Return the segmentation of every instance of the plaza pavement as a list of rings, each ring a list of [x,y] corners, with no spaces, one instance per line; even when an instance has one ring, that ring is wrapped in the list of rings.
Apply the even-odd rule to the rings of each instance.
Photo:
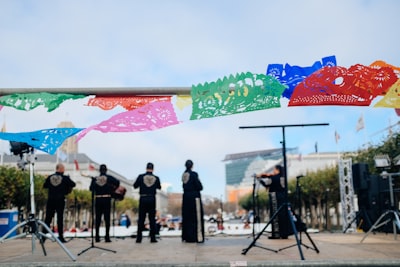
[[[400,266],[400,240],[395,238],[394,234],[377,233],[368,235],[362,243],[360,243],[365,233],[353,233],[349,234],[323,232],[310,235],[320,253],[314,250],[310,241],[304,233],[301,236],[301,249],[305,259],[301,261],[299,247],[294,236],[290,236],[288,240],[271,240],[265,235],[260,236],[254,246],[251,245],[254,239],[252,235],[234,236],[219,235],[207,237],[206,242],[201,244],[191,243],[182,243],[179,237],[162,237],[158,243],[151,243],[146,237],[141,244],[135,243],[135,238],[112,238],[113,243],[107,243],[103,240],[92,247],[91,239],[81,238],[73,238],[63,245],[77,259],[73,261],[58,243],[47,240],[44,246],[48,255],[45,256],[38,241],[34,242],[36,248],[32,251],[32,242],[29,236],[0,243],[0,266],[160,266],[298,266]],[[243,256],[242,251],[247,248],[249,249]],[[78,256],[84,249],[88,250]]]

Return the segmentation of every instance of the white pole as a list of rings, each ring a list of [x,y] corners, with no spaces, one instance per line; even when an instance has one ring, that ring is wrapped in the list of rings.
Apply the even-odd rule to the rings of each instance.
[[[28,159],[30,168],[29,167],[30,175],[30,194],[31,210],[31,214],[34,215],[35,215],[35,207],[34,190],[34,183],[33,166],[34,162],[33,161],[33,155],[28,155]]]

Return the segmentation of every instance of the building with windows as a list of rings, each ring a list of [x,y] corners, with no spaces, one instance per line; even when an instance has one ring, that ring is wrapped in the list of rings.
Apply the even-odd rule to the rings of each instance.
[[[262,172],[271,172],[276,164],[283,165],[283,156],[282,149],[270,149],[264,150],[225,155],[225,165],[226,187],[226,202],[238,203],[241,198],[252,192],[254,181],[254,174]],[[330,166],[335,166],[338,162],[338,153],[314,153],[306,155],[303,155],[299,153],[297,148],[287,148],[286,153],[288,180],[294,179],[300,175],[304,175],[309,171],[315,171]]]

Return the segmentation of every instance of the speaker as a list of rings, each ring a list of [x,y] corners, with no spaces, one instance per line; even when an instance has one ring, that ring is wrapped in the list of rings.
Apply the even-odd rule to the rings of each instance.
[[[358,163],[352,165],[353,185],[353,187],[356,192],[360,190],[364,190],[368,189],[368,177],[369,175],[368,164],[364,163]]]

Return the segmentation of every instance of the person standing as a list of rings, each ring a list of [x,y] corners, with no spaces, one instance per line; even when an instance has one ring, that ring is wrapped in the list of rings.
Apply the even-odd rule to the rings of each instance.
[[[100,175],[92,179],[90,186],[90,190],[94,191],[95,203],[95,216],[96,214],[95,223],[95,231],[96,229],[95,240],[96,242],[100,242],[100,236],[99,231],[103,215],[104,215],[105,227],[105,242],[111,242],[110,235],[109,236],[110,228],[110,223],[111,201],[111,195],[120,184],[119,180],[112,176],[107,174],[107,167],[105,164],[101,164],[99,169]]]
[[[50,228],[50,224],[55,213],[57,213],[58,238],[62,243],[66,242],[63,235],[63,216],[65,204],[65,196],[71,192],[72,188],[76,186],[75,182],[72,181],[69,176],[65,175],[64,176],[65,166],[60,163],[56,165],[56,172],[46,178],[43,187],[48,189],[48,197],[47,201],[46,208],[45,224]]]
[[[146,168],[146,172],[139,175],[133,185],[135,189],[139,188],[140,199],[139,202],[139,213],[137,225],[137,232],[136,243],[141,243],[142,239],[142,233],[145,228],[145,222],[146,214],[148,214],[149,221],[150,225],[150,238],[152,243],[157,243],[156,236],[156,190],[161,189],[161,185],[159,177],[153,174],[154,167],[153,163],[147,163]]]
[[[203,217],[204,213],[202,204],[200,191],[203,190],[203,187],[197,172],[192,171],[193,163],[190,159],[185,162],[186,169],[182,176],[183,193],[182,212],[182,242],[195,242],[200,243],[204,242],[204,219]]]
[[[269,189],[269,196],[270,216],[272,217],[285,202],[286,201],[285,196],[285,181],[283,169],[282,165],[276,165],[272,173],[261,173],[256,175],[262,185]],[[283,207],[274,219],[271,224],[272,228],[272,235],[268,238],[273,239],[280,239],[278,238],[287,239],[289,234],[288,228],[289,226],[288,207]]]

